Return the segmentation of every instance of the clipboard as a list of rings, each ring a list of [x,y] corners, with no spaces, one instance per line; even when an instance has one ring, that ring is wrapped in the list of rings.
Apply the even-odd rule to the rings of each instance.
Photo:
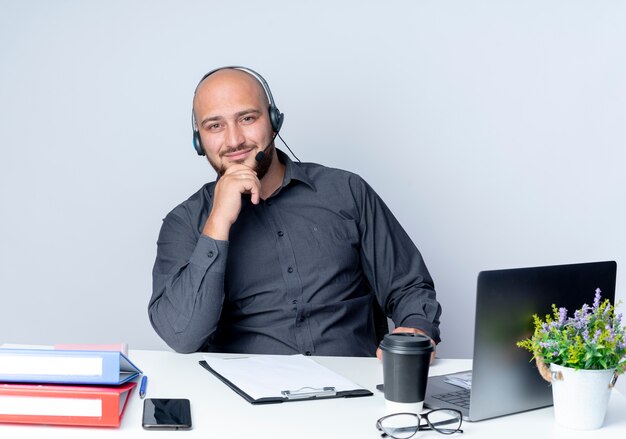
[[[255,405],[334,398],[346,398],[372,396],[373,393],[303,355],[263,355],[243,357],[219,358],[205,355],[203,360],[198,363],[248,402]]]

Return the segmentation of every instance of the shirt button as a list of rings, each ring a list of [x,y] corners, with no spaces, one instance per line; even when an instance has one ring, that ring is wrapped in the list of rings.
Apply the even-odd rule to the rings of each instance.
[[[266,202],[267,206],[271,206],[272,205],[272,201],[268,201]]]
[[[278,231],[277,233],[279,237],[283,237],[284,236],[284,232],[282,231]]]
[[[209,258],[213,258],[214,254],[214,253],[213,251],[209,251],[208,256]]]
[[[288,267],[287,271],[289,272],[287,273],[291,273],[293,272],[293,268],[291,267],[292,266]]]
[[[298,301],[297,299],[293,299],[291,303],[295,305],[296,303],[297,305]]]

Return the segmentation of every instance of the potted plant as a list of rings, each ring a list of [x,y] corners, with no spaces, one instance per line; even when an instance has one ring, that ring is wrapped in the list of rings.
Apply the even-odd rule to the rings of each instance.
[[[547,315],[543,320],[536,315],[533,316],[534,326],[534,334],[529,338],[517,343],[519,347],[525,348],[531,352],[543,377],[552,384],[555,418],[558,423],[568,428],[581,429],[593,429],[602,427],[611,390],[619,374],[623,373],[626,366],[626,338],[625,329],[621,324],[622,314],[615,315],[615,309],[607,298],[601,303],[601,291],[597,288],[593,305],[584,305],[568,318],[568,309],[552,306],[553,315]]]

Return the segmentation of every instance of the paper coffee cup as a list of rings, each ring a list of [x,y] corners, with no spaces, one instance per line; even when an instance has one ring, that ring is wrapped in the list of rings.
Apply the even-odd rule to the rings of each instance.
[[[380,345],[382,355],[384,386],[384,393],[387,404],[387,411],[391,413],[405,412],[418,413],[422,410],[426,390],[431,353],[434,349],[429,337],[420,334],[406,333],[386,334]]]

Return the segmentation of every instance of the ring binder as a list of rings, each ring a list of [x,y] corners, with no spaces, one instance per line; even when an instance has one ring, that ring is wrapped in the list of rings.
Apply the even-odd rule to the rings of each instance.
[[[303,387],[296,390],[285,390],[281,391],[282,395],[289,399],[311,398],[322,397],[327,397],[336,396],[336,392],[335,387],[311,388],[313,387]]]
[[[26,349],[20,348],[12,349],[2,348],[0,352],[0,382],[56,384],[111,385],[119,385],[131,381],[142,372],[121,351],[103,350],[99,351],[93,350]]]

